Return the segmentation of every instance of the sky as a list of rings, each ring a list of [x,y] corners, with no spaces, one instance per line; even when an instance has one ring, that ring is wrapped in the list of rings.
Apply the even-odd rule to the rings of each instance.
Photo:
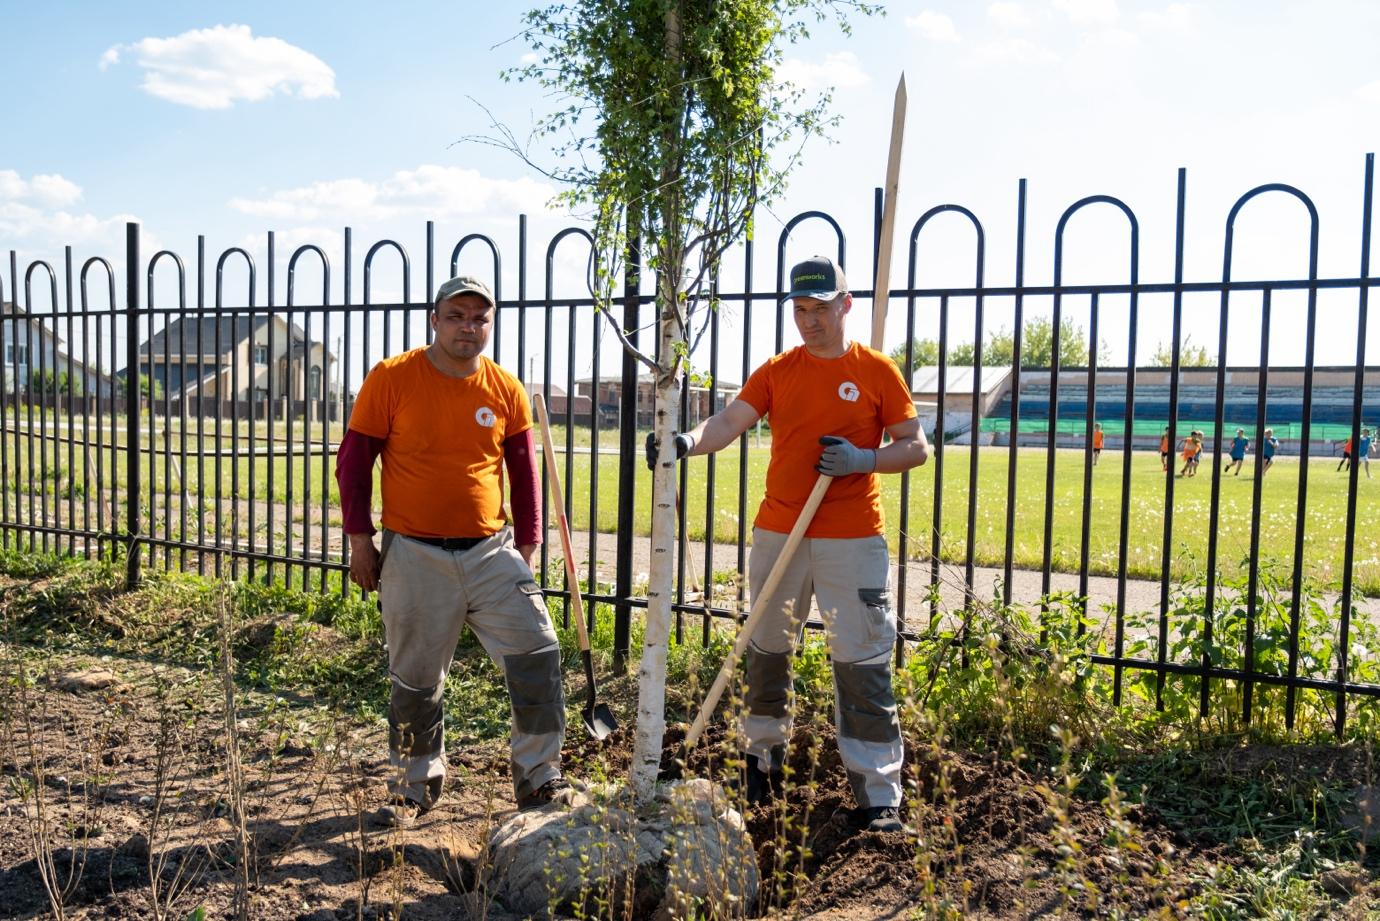
[[[503,249],[503,295],[516,296],[517,214],[529,214],[528,295],[544,291],[546,243],[558,229],[583,222],[551,204],[559,187],[511,153],[463,139],[490,131],[490,114],[522,136],[558,103],[534,85],[501,79],[504,70],[530,61],[517,3],[28,3],[3,0],[5,115],[0,158],[0,253],[16,252],[20,287],[34,259],[60,266],[66,244],[77,263],[102,255],[122,272],[126,221],[139,222],[144,256],[169,248],[195,269],[197,234],[205,235],[211,266],[227,248],[242,247],[257,261],[256,302],[268,299],[266,233],[276,234],[274,303],[286,299],[287,257],[299,244],[318,243],[331,259],[333,299],[343,292],[343,227],[353,230],[352,298],[363,296],[363,255],[376,240],[396,239],[411,258],[410,301],[426,301],[424,226],[436,221],[436,284],[448,275],[450,250],[465,233],[489,233]],[[912,227],[927,208],[953,202],[974,211],[985,228],[987,284],[1013,284],[1018,182],[1028,180],[1026,282],[1052,283],[1056,224],[1067,207],[1089,195],[1123,200],[1139,219],[1141,281],[1173,281],[1177,170],[1187,169],[1185,279],[1210,282],[1222,278],[1225,219],[1235,200],[1261,183],[1287,183],[1308,194],[1319,212],[1319,275],[1341,278],[1360,274],[1364,156],[1380,147],[1380,7],[1374,0],[995,0],[900,0],[875,17],[854,17],[851,36],[826,19],[786,52],[779,76],[813,93],[830,90],[839,128],[810,143],[785,195],[759,215],[755,287],[773,286],[780,229],[795,213],[818,208],[838,218],[848,238],[846,267],[855,288],[871,288],[873,191],[884,180],[893,92],[903,73],[909,94],[892,286],[904,287]],[[1276,192],[1245,205],[1236,223],[1233,278],[1303,278],[1308,270],[1309,221],[1301,202]],[[1076,283],[1128,281],[1131,243],[1125,216],[1102,203],[1071,217],[1064,238],[1064,280]],[[945,214],[919,235],[917,286],[967,286],[974,278],[974,233],[965,220]],[[1350,365],[1356,358],[1357,292],[1320,294],[1318,362]],[[1303,362],[1303,294],[1280,294],[1273,301],[1270,362]],[[1259,360],[1259,295],[1232,295],[1228,364]],[[1103,297],[1098,333],[1113,364],[1127,360],[1128,301]],[[1220,296],[1185,297],[1185,332],[1216,352]],[[1169,299],[1142,297],[1138,360],[1169,339]],[[555,253],[553,289],[578,296],[586,253],[571,239]],[[379,254],[369,282],[375,304],[404,298],[397,254]],[[809,222],[790,236],[787,262],[835,247],[820,222]],[[322,275],[312,256],[301,259],[296,304],[320,303]],[[239,256],[226,259],[224,303],[244,303],[247,277]],[[973,339],[973,304],[950,302],[950,341]],[[772,352],[769,311],[761,311],[749,348],[754,363]],[[916,309],[917,334],[938,336],[938,303],[926,299]],[[580,324],[573,375],[590,373],[592,332]],[[988,298],[987,327],[1011,326],[1011,301]],[[905,341],[905,301],[889,313],[887,347]],[[165,265],[154,288],[160,305],[177,302],[176,279]],[[563,312],[552,348],[554,380],[566,377]],[[352,378],[383,355],[378,339],[351,359]],[[1068,297],[1063,307],[1085,329],[1090,319],[1087,297]],[[869,303],[859,299],[852,334],[866,340]],[[489,277],[493,270],[476,248],[461,267]],[[1371,322],[1366,360],[1380,357],[1380,323]],[[613,341],[600,345],[604,374],[618,365]],[[48,289],[40,268],[32,304],[43,312]],[[726,338],[742,335],[734,307],[724,314]],[[729,257],[727,275],[741,288],[741,262]],[[1047,299],[1030,298],[1027,314],[1048,313]],[[541,344],[528,342],[525,355],[541,368]],[[2,276],[7,300],[14,285],[6,260]],[[511,335],[499,360],[517,361]]]

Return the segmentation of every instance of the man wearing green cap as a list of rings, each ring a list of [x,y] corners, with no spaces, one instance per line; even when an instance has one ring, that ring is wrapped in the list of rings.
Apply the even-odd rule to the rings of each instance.
[[[900,472],[924,463],[930,452],[909,392],[894,363],[885,355],[846,338],[844,326],[853,302],[841,268],[828,257],[814,257],[796,265],[790,275],[794,322],[804,344],[774,357],[755,370],[734,401],[692,431],[675,436],[674,457],[708,454],[727,446],[764,415],[771,421],[772,443],[765,495],[754,524],[749,576],[754,605],[767,605],[747,648],[747,714],[742,724],[747,760],[745,791],[750,802],[764,802],[779,788],[792,719],[787,707],[790,660],[813,597],[827,628],[834,667],[839,748],[858,806],[852,815],[857,827],[883,832],[902,831],[900,817],[903,746],[892,687],[892,658],[898,629],[891,601],[879,474]],[[820,473],[834,477],[774,596],[758,597]],[[660,448],[650,435],[647,448],[649,466],[657,461]]]
[[[491,333],[496,306],[487,284],[463,275],[442,284],[430,315],[433,343],[381,361],[364,379],[336,460],[343,524],[350,543],[350,579],[367,591],[378,590],[391,670],[389,803],[377,816],[384,825],[408,825],[437,802],[445,777],[442,704],[445,680],[460,633],[467,624],[505,675],[512,708],[511,760],[514,791],[520,809],[542,806],[568,789],[559,765],[566,721],[558,640],[529,563],[541,537],[540,496],[529,401],[519,381],[482,354]],[[382,546],[376,549],[371,514],[372,467],[382,455]],[[500,466],[507,465],[514,523],[503,519]]]

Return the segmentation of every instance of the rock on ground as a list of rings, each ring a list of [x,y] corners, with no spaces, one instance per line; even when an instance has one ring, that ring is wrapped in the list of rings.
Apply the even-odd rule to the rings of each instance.
[[[490,841],[489,889],[512,913],[546,919],[552,910],[633,901],[639,915],[670,919],[701,914],[717,917],[741,917],[752,911],[759,882],[754,848],[741,815],[731,808],[722,789],[704,779],[665,784],[647,805],[634,808],[626,789],[609,786],[592,788],[538,810],[517,814],[497,830]]]
[[[75,694],[88,693],[109,688],[117,683],[117,678],[109,669],[94,668],[69,672],[55,678],[53,682],[60,690]]]

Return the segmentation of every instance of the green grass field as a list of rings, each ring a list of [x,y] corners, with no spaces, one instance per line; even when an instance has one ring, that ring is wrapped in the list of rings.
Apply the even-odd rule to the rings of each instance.
[[[950,446],[944,450],[942,503],[937,523],[932,509],[938,459],[911,473],[906,532],[910,556],[928,556],[937,531],[940,558],[960,563],[966,555],[969,447]],[[1336,460],[1320,459],[1310,463],[1304,561],[1306,572],[1325,583],[1340,585],[1343,561],[1347,476],[1335,471]],[[1126,566],[1131,578],[1159,579],[1162,565],[1165,478],[1156,453],[1133,453]],[[1203,571],[1207,559],[1212,464],[1205,459],[1196,478],[1176,479],[1171,574],[1180,579]],[[974,558],[979,565],[1001,566],[1006,552],[1007,448],[982,448],[979,454]],[[1043,449],[1023,448],[1018,452],[1013,557],[1017,568],[1040,568],[1043,555],[1046,455]],[[1092,573],[1115,575],[1118,565],[1122,456],[1106,452],[1093,472],[1088,564]],[[1083,452],[1060,449],[1055,460],[1052,566],[1057,570],[1077,571],[1082,541]],[[1292,561],[1300,465],[1295,458],[1280,458],[1263,481],[1260,557],[1289,565]],[[1240,476],[1223,477],[1217,541],[1219,565],[1228,575],[1243,568],[1249,554],[1253,467],[1249,459]],[[1380,535],[1373,524],[1380,488],[1380,466],[1376,465],[1377,480],[1359,479],[1354,573],[1358,586],[1368,594],[1380,593]],[[735,446],[717,456],[713,525],[715,541],[733,541],[737,532],[739,455]],[[708,460],[691,459],[686,498],[691,539],[702,539],[706,531]],[[598,530],[611,531],[616,528],[617,505],[606,498],[617,494],[617,463],[599,464]],[[577,527],[588,527],[589,487],[588,456],[576,456],[572,517]],[[749,526],[762,495],[768,452],[749,448],[747,513]],[[885,476],[883,494],[889,541],[895,549],[900,535],[901,477]],[[650,531],[649,477],[641,467],[634,521],[638,534]]]
[[[94,527],[96,450],[90,447],[67,442],[66,420],[53,427],[51,418],[44,438],[6,434],[4,452],[8,519],[26,521],[31,501],[40,510],[43,495],[88,507]],[[220,458],[219,495],[285,506],[275,518],[320,521],[323,504],[329,521],[339,520],[333,458],[320,455],[321,425],[314,424],[309,433],[316,453],[310,457]],[[969,447],[949,446],[943,455],[943,498],[937,522],[932,504],[939,458],[911,473],[906,551],[914,558],[929,555],[937,532],[940,558],[961,563],[966,555]],[[161,518],[172,505],[174,526],[182,521],[180,491],[188,491],[189,530],[217,497],[213,426],[207,425],[201,439],[193,425],[187,435],[189,456],[180,456],[181,432],[154,439],[155,451],[141,454],[142,479]],[[1340,585],[1343,561],[1347,476],[1336,472],[1335,457],[1311,462],[1305,526],[1305,572],[1326,584]],[[1156,453],[1133,454],[1126,570],[1133,578],[1158,579],[1161,572],[1165,481]],[[597,529],[615,531],[618,513],[618,432],[602,431],[597,463],[591,462],[589,430],[576,428],[569,488],[575,528],[589,529],[591,488],[598,488]],[[739,450],[736,444],[715,457],[713,521],[707,521],[708,458],[690,460],[685,501],[691,539],[702,540],[711,525],[715,542],[733,542],[737,535]],[[1171,574],[1177,579],[1203,572],[1208,543],[1212,464],[1206,458],[1196,478],[1176,480]],[[980,448],[976,494],[975,561],[980,565],[1001,566],[1006,549],[1007,448]],[[1043,448],[1021,448],[1019,454],[1012,556],[1018,568],[1039,568],[1042,562],[1046,454]],[[1070,449],[1057,451],[1053,515],[1052,565],[1058,571],[1078,571],[1082,541],[1083,452]],[[1260,557],[1288,567],[1292,562],[1300,466],[1296,458],[1283,457],[1265,478],[1262,501]],[[1107,451],[1094,471],[1088,553],[1091,573],[1115,575],[1118,566],[1121,454]],[[1237,573],[1249,555],[1253,457],[1238,476],[1223,477],[1217,555],[1224,574]],[[1359,479],[1354,575],[1357,585],[1368,594],[1380,594],[1380,536],[1373,524],[1380,487],[1380,465],[1376,463],[1376,480]],[[762,494],[771,441],[749,434],[746,511],[748,528]],[[639,432],[636,495],[632,497],[636,533],[650,532],[650,474],[641,463]],[[899,546],[901,477],[884,477],[884,499],[890,543]],[[122,452],[113,465],[108,444],[101,460],[103,488],[125,488],[125,464]],[[552,432],[564,479],[566,431],[558,425]],[[286,427],[274,429],[277,452],[286,451]],[[231,425],[223,422],[221,448],[231,449]],[[249,425],[241,423],[239,447],[248,448]],[[294,445],[301,451],[303,429],[293,431]],[[331,443],[339,439],[339,425],[328,432]],[[261,424],[253,434],[267,436]]]

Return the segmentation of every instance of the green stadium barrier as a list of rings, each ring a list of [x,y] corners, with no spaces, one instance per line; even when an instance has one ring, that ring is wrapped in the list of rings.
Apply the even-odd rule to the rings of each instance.
[[[1351,435],[1351,426],[1332,423],[1314,423],[1310,435],[1313,440],[1343,441]],[[1155,437],[1161,435],[1169,423],[1166,419],[1137,419],[1133,423],[1133,435]],[[1194,429],[1202,431],[1211,439],[1215,425],[1210,421],[1180,419],[1175,432],[1181,437]],[[1060,418],[1057,424],[1058,434],[1086,435],[1086,421],[1078,418]],[[1296,440],[1302,437],[1302,423],[1272,424],[1275,437],[1281,440]],[[1010,419],[989,417],[981,420],[980,432],[1010,433]],[[1049,429],[1047,419],[1020,419],[1020,434],[1046,434]],[[1124,419],[1101,419],[1103,430],[1108,436],[1121,436],[1124,431]],[[1245,428],[1247,437],[1255,438],[1255,424],[1229,425],[1224,428],[1224,436],[1233,436],[1237,427]]]

